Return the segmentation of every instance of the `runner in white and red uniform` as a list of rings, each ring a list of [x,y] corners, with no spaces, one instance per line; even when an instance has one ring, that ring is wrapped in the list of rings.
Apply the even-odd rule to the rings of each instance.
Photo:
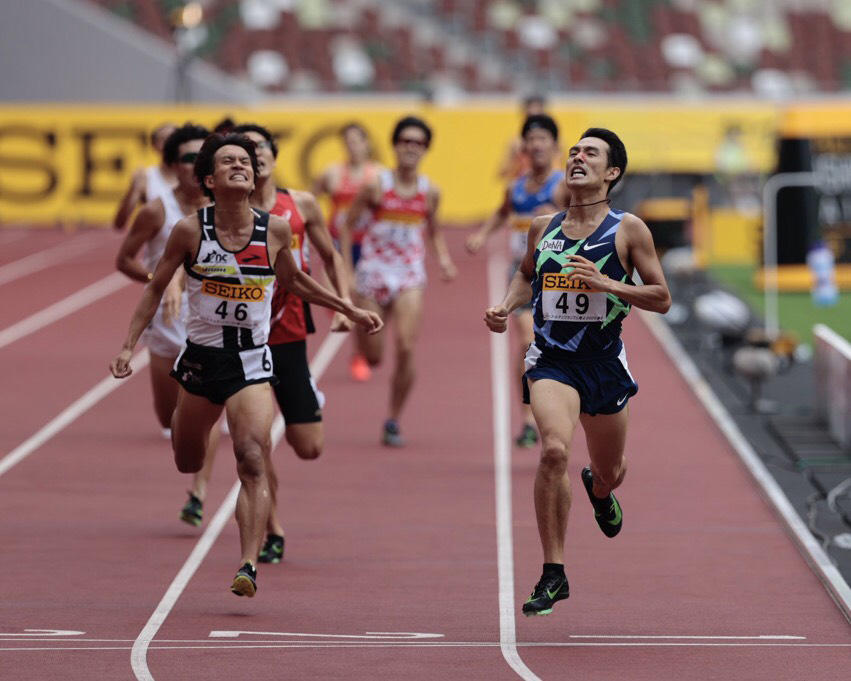
[[[177,178],[178,185],[174,191],[168,186],[160,187],[158,196],[145,204],[136,216],[115,257],[117,269],[135,281],[148,283],[165,249],[166,243],[175,224],[182,218],[209,203],[194,177],[194,161],[208,132],[206,128],[191,124],[187,124],[174,130],[166,141],[163,150],[171,175]],[[155,414],[166,438],[170,438],[170,426],[177,399],[178,387],[168,375],[186,339],[185,321],[187,312],[187,302],[178,278],[172,285],[142,338],[150,353],[150,374]]]
[[[314,184],[314,192],[317,197],[327,193],[331,202],[331,210],[329,218],[329,228],[334,241],[339,245],[340,232],[345,221],[349,208],[362,187],[374,181],[382,170],[382,166],[371,158],[372,150],[367,132],[359,123],[351,122],[340,128],[340,135],[346,150],[347,160],[332,165],[323,172]],[[351,258],[354,265],[359,261],[363,237],[369,224],[369,215],[365,213],[362,218],[353,228],[351,236]],[[350,360],[350,374],[355,381],[367,381],[371,376],[371,370],[363,355],[358,352],[356,344]]]
[[[266,463],[269,459],[274,408],[272,361],[267,345],[274,280],[308,301],[324,305],[377,332],[383,325],[378,315],[355,307],[312,279],[296,266],[288,249],[293,237],[287,220],[252,207],[249,202],[259,170],[253,142],[241,134],[208,136],[195,162],[195,172],[203,189],[216,203],[176,223],[164,253],[134,313],[122,350],[109,364],[113,375],[120,379],[131,375],[130,359],[141,334],[155,312],[164,291],[179,266],[184,265],[189,305],[187,349],[179,357],[172,374],[181,385],[172,425],[172,441],[178,470],[190,474],[202,469],[211,428],[226,409],[241,487],[237,500],[236,517],[240,536],[241,564],[230,587],[239,596],[254,596],[256,589],[256,566],[269,514],[271,496]]]
[[[451,280],[455,275],[455,269],[436,219],[439,197],[438,189],[416,170],[430,143],[432,134],[427,124],[416,117],[405,117],[396,124],[392,138],[397,163],[395,171],[385,171],[374,181],[362,188],[351,207],[341,235],[341,249],[348,266],[352,267],[350,248],[352,234],[365,213],[371,212],[372,220],[364,237],[360,259],[354,272],[359,303],[385,316],[391,314],[396,326],[396,360],[392,379],[388,417],[384,423],[382,443],[389,446],[403,446],[398,420],[414,381],[413,352],[421,316],[423,291],[425,286],[425,239],[431,242],[438,257],[443,280]],[[369,363],[374,366],[381,361],[383,353],[383,333],[368,337],[358,333],[359,347]]]

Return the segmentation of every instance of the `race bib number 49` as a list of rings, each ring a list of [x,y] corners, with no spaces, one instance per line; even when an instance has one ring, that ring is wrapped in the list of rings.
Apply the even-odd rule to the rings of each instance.
[[[569,280],[567,274],[561,273],[547,273],[543,275],[542,298],[542,308],[544,320],[578,322],[604,321],[606,314],[606,293],[591,290],[586,283],[576,280]]]

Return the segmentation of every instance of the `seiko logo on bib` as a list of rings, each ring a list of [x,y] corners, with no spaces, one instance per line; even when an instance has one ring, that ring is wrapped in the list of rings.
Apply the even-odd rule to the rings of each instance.
[[[562,251],[564,248],[565,240],[559,239],[554,239],[552,240],[545,240],[541,242],[540,247],[541,251],[549,250],[554,251]]]
[[[207,280],[203,282],[202,289],[203,293],[220,298],[231,300],[246,301],[263,301],[265,298],[265,293],[262,286],[255,286],[217,282]]]

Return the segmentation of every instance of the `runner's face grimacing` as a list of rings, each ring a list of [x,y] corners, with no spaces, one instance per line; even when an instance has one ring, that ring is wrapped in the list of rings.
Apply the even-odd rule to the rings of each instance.
[[[214,155],[214,173],[205,178],[206,185],[213,191],[225,189],[230,190],[240,189],[250,194],[254,188],[254,176],[251,161],[248,152],[238,145],[227,144],[219,148]]]
[[[428,144],[425,132],[420,128],[416,126],[409,126],[404,128],[400,131],[394,146],[397,159],[397,163],[400,168],[415,168],[422,158],[425,153]]]
[[[609,146],[604,140],[592,137],[582,139],[568,151],[568,158],[566,168],[566,181],[569,188],[574,189],[588,189],[602,186],[605,180],[614,180],[620,173],[619,169],[608,165]]]
[[[527,132],[523,140],[523,146],[524,150],[528,156],[533,167],[537,169],[551,168],[557,149],[557,143],[550,132],[541,128],[533,128]]]
[[[255,143],[255,154],[257,158],[258,166],[258,179],[267,179],[274,173],[276,160],[272,152],[271,145],[267,139],[261,134],[255,131],[247,131],[242,134],[251,140]]]
[[[177,161],[172,167],[178,181],[178,185],[182,188],[197,187],[194,171],[194,162],[203,143],[203,139],[195,139],[180,144],[178,148]]]

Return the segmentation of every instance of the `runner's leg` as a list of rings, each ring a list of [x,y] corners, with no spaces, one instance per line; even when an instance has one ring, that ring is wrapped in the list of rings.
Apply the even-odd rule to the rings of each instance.
[[[392,303],[392,314],[395,319],[396,343],[396,359],[391,383],[390,412],[389,418],[397,422],[414,382],[415,377],[414,350],[421,322],[423,293],[422,289],[408,289],[401,292]]]
[[[628,419],[628,406],[614,414],[600,414],[593,416],[582,414],[580,418],[585,435],[590,457],[590,465],[593,477],[593,494],[599,498],[604,498],[621,484],[626,473],[625,447]]]
[[[170,428],[173,413],[176,407],[179,384],[169,375],[177,356],[169,357],[150,353],[150,376],[155,414],[162,428]]]

